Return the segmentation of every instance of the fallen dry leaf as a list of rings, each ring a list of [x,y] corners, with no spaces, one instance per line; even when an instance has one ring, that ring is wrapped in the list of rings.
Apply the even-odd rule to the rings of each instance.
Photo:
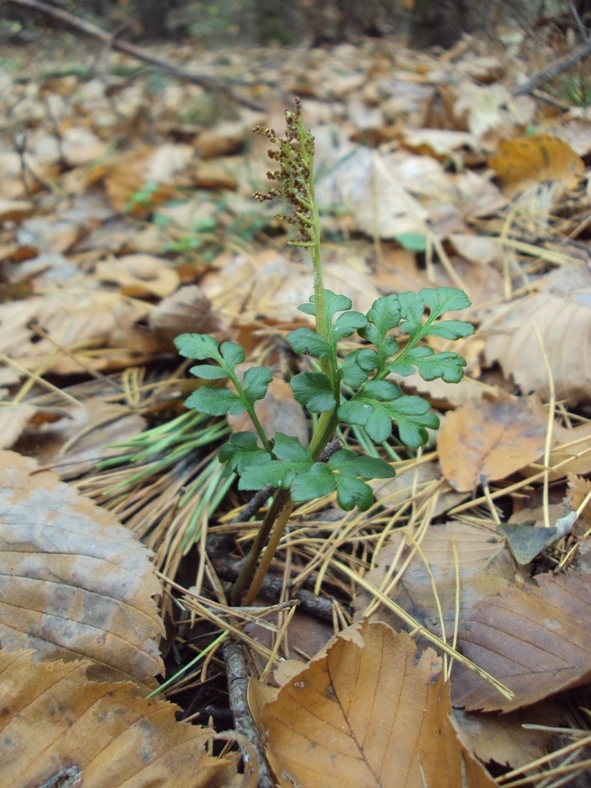
[[[113,282],[119,284],[125,294],[137,297],[143,297],[152,295],[162,298],[169,296],[180,286],[180,280],[178,274],[167,260],[147,254],[133,254],[110,260],[101,262],[96,265],[96,274],[99,280],[105,282]]]
[[[103,370],[122,368],[141,361],[141,347],[135,354],[130,346],[134,323],[144,317],[148,306],[125,298],[119,294],[85,290],[80,292],[73,288],[64,292],[0,304],[0,351],[26,368],[59,374],[80,374],[87,367]],[[32,323],[37,324],[56,341],[72,351],[79,358],[80,362],[63,354],[47,339],[40,339],[31,327]],[[19,379],[19,373],[9,366],[0,368],[0,382],[14,382]],[[91,351],[98,346],[112,348],[111,352],[97,355]]]
[[[538,575],[534,583],[521,588],[513,587],[475,605],[460,626],[458,643],[462,653],[511,689],[516,694],[512,700],[506,700],[488,684],[463,667],[456,665],[452,677],[453,705],[471,710],[508,711],[532,704],[553,694],[591,681],[591,593],[588,574],[572,569],[567,574],[557,575],[552,574]]]
[[[140,434],[146,427],[146,418],[124,406],[107,402],[101,397],[84,400],[82,404],[54,410],[56,419],[33,418],[12,448],[17,452],[34,458],[43,465],[52,463],[52,468],[62,479],[77,478],[80,474],[95,469],[98,461],[120,454],[121,450],[112,446]],[[39,409],[42,415],[45,410]]]
[[[565,141],[548,134],[540,134],[501,141],[498,153],[489,159],[489,165],[495,170],[501,181],[505,190],[511,194],[517,194],[533,184],[546,181],[556,181],[566,190],[575,188],[585,172],[585,166],[581,158]]]
[[[466,786],[495,786],[494,782],[461,746],[450,721],[449,690],[443,679],[440,659],[429,649],[417,659],[415,643],[407,634],[395,634],[386,624],[363,622],[344,631],[332,641],[324,655],[312,661],[307,668],[280,689],[277,699],[263,707],[261,721],[267,733],[268,754],[271,765],[283,786],[298,784],[313,788],[329,785],[368,786],[392,785],[443,788],[461,786],[463,769],[470,773]]]
[[[472,713],[454,710],[454,716],[471,751],[484,763],[493,762],[513,768],[520,767],[545,755],[548,751],[554,733],[551,728],[565,725],[567,717],[566,710],[550,702],[543,702],[530,708],[501,715]],[[525,728],[527,724],[548,726],[549,730]]]
[[[502,479],[538,458],[543,451],[546,432],[546,418],[542,404],[538,398],[533,395],[527,398],[513,397],[499,390],[495,397],[484,395],[481,401],[462,406],[447,415],[438,436],[438,450],[443,474],[455,489],[466,492],[471,491],[480,484],[483,478],[487,481]]]
[[[568,486],[570,497],[570,505],[573,510],[577,511],[591,490],[591,481],[583,477],[570,473],[568,475]],[[581,535],[591,528],[591,501],[588,501],[574,526],[573,531],[576,535]]]
[[[165,631],[153,598],[162,592],[149,559],[150,552],[136,541],[130,531],[120,525],[113,514],[96,506],[48,471],[36,473],[36,462],[13,452],[3,451],[0,455],[3,483],[0,493],[0,548],[3,570],[0,580],[0,640],[6,649],[36,648],[38,659],[73,659],[87,657],[93,660],[92,675],[112,679],[132,679],[151,686],[164,668],[159,652],[159,640]]]
[[[148,325],[158,340],[171,350],[174,346],[173,342],[174,338],[183,333],[206,333],[211,334],[222,333],[226,339],[229,329],[221,317],[212,310],[210,301],[198,285],[190,285],[179,289],[171,295],[163,299],[148,317]]]
[[[90,682],[87,677],[88,661],[58,662],[36,664],[29,651],[7,652],[3,650],[0,654],[0,679],[3,688],[0,747],[0,782],[5,786],[72,786],[78,783],[86,788],[115,788],[119,786],[171,785],[198,787],[242,785],[237,779],[235,758],[231,756],[214,758],[205,749],[214,733],[212,729],[174,721],[176,706],[168,702],[143,699],[137,696],[137,686],[130,683]]]
[[[543,355],[547,356],[554,381],[556,398],[572,405],[591,399],[591,385],[587,371],[591,337],[591,304],[588,290],[569,294],[536,293],[497,307],[492,313],[491,330],[486,336],[485,355],[488,365],[498,361],[507,377],[511,375],[525,393],[534,391],[544,400],[549,399],[549,382]],[[538,329],[543,349],[540,344],[534,325]]]
[[[462,521],[451,521],[442,525],[431,525],[420,542],[421,556],[416,550],[398,582],[388,594],[390,598],[429,630],[442,637],[440,615],[433,588],[434,582],[447,636],[453,632],[456,615],[457,572],[454,545],[456,549],[460,589],[459,622],[477,601],[492,596],[509,585],[515,575],[515,566],[502,539],[493,528]],[[405,529],[398,529],[380,551],[374,569],[365,576],[369,583],[383,590],[386,573],[391,580],[406,562],[414,548],[411,541],[401,550],[405,540]],[[401,620],[382,605],[375,615],[392,626],[399,627]],[[374,598],[362,591],[355,598],[355,610],[361,615]],[[392,566],[397,556],[396,566]]]

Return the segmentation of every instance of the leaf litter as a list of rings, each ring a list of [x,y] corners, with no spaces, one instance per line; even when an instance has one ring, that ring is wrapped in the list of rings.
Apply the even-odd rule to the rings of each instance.
[[[218,638],[229,631],[253,656],[264,687],[289,656],[312,660],[254,711],[278,784],[390,784],[394,770],[399,785],[523,785],[556,774],[576,775],[588,753],[588,711],[572,716],[572,704],[589,709],[588,576],[589,474],[588,275],[585,268],[589,195],[582,182],[588,121],[572,111],[550,117],[533,98],[511,95],[516,73],[507,52],[491,57],[474,41],[455,58],[406,51],[397,44],[291,52],[279,63],[261,50],[233,52],[230,68],[305,95],[304,116],[316,135],[318,184],[326,236],[327,286],[350,297],[363,312],[382,294],[432,286],[460,286],[470,293],[475,334],[458,350],[468,357],[467,377],[458,385],[399,378],[443,411],[442,427],[414,457],[392,440],[384,447],[397,478],[376,483],[378,501],[367,513],[341,511],[332,495],[296,507],[267,588],[272,608],[232,612],[224,595],[259,521],[238,519],[248,501],[221,473],[214,455],[228,424],[182,411],[181,403],[192,390],[171,340],[180,333],[204,331],[247,345],[250,364],[271,363],[275,378],[260,413],[288,434],[305,432],[300,412],[286,395],[285,380],[294,370],[284,335],[305,324],[296,309],[312,292],[310,271],[302,257],[287,252],[272,211],[247,199],[264,182],[266,146],[248,133],[260,121],[280,127],[284,101],[268,91],[260,114],[222,101],[214,108],[201,87],[167,81],[156,91],[145,77],[115,84],[37,74],[24,83],[10,77],[2,97],[8,141],[19,123],[27,128],[26,153],[20,159],[10,141],[0,153],[3,178],[0,331],[3,436],[4,500],[3,683],[17,688],[9,709],[17,715],[35,694],[40,716],[17,723],[39,726],[54,692],[85,742],[75,767],[90,781],[101,742],[89,733],[78,699],[110,698],[101,714],[123,719],[111,747],[131,770],[139,718],[159,708],[163,729],[156,734],[178,783],[191,765],[205,784],[240,784],[233,755],[213,756],[204,748],[214,729],[176,723],[168,704],[135,698],[130,685],[91,684],[89,677],[132,679],[145,689],[189,666],[165,691],[201,724],[224,704]],[[541,503],[542,552],[515,563],[499,527]],[[51,744],[62,760],[35,758],[23,747],[5,768],[20,776],[27,762],[39,783],[71,767],[72,734],[65,731]],[[299,601],[331,624],[336,636],[318,653],[327,632],[307,630],[285,604],[300,590]],[[449,656],[456,646],[465,658],[510,688],[511,699]],[[578,522],[554,545],[551,526],[580,508]],[[224,68],[206,51],[186,54],[197,68]],[[340,436],[349,448],[365,450],[361,425]],[[427,632],[448,642],[448,654],[423,649]],[[448,94],[438,121],[434,112],[443,78]],[[40,96],[52,104],[53,122],[40,109]],[[109,69],[126,62],[120,53],[109,54]],[[433,351],[446,352],[445,340],[434,338]],[[68,484],[27,457],[52,467]],[[145,141],[145,112],[154,134]],[[19,650],[35,648],[35,664]]]

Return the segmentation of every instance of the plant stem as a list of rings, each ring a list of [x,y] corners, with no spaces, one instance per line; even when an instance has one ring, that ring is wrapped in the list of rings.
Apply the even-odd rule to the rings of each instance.
[[[243,595],[255,574],[255,569],[262,551],[276,521],[287,504],[292,502],[288,490],[278,490],[275,494],[273,501],[261,525],[238,577],[232,589],[231,600],[233,605],[241,604]]]
[[[269,540],[253,579],[243,600],[242,604],[246,606],[252,605],[261,586],[270,565],[273,559],[279,543],[294,507],[294,503],[289,496],[273,525]]]

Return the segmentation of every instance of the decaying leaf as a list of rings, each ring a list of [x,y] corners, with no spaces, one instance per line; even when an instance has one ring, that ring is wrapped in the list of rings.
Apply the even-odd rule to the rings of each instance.
[[[149,326],[159,341],[169,348],[173,348],[173,339],[183,333],[197,333],[222,334],[225,340],[228,329],[224,321],[212,310],[210,301],[198,285],[189,285],[180,289],[162,300],[149,316],[148,320]]]
[[[486,481],[502,479],[538,458],[543,453],[546,431],[546,418],[542,404],[536,396],[525,398],[513,397],[499,390],[496,397],[485,395],[480,402],[470,403],[448,414],[438,436],[439,456],[443,473],[455,489],[468,492],[481,483],[483,476]]]
[[[568,475],[568,485],[570,496],[571,508],[577,511],[590,492],[591,494],[591,481],[583,477],[570,473]],[[581,535],[591,528],[591,503],[589,500],[583,509],[575,527],[575,532],[579,535]]]
[[[92,675],[112,679],[130,678],[153,686],[155,676],[164,671],[159,651],[159,640],[165,631],[153,598],[160,593],[160,586],[149,560],[150,552],[134,539],[132,533],[120,525],[113,514],[94,505],[49,471],[36,473],[36,462],[12,452],[0,452],[3,485],[0,491],[0,551],[3,569],[0,578],[0,640],[6,649],[35,648],[39,659],[73,659],[87,657],[93,660]]]
[[[98,263],[96,267],[96,274],[99,280],[105,282],[114,282],[120,285],[124,294],[136,297],[152,296],[163,297],[169,296],[179,287],[180,281],[178,274],[166,260],[147,254],[134,254]]]
[[[58,374],[80,374],[86,368],[105,370],[124,367],[141,361],[141,347],[135,354],[130,341],[133,324],[145,316],[146,308],[139,303],[123,298],[120,294],[86,290],[82,293],[73,289],[53,294],[0,304],[0,351],[28,369],[41,369]],[[31,324],[37,324],[56,341],[72,351],[80,358],[80,362],[60,353],[49,339],[40,339],[31,328]],[[13,382],[19,376],[11,367],[0,368],[1,382]],[[98,346],[113,349],[97,356],[86,349]]]
[[[561,540],[569,533],[575,519],[575,511],[563,517],[556,520],[555,526],[545,527],[541,522],[537,528],[535,522],[505,523],[498,527],[499,532],[505,536],[512,554],[517,562],[523,566],[527,564],[547,549]]]
[[[544,292],[531,294],[522,299],[501,305],[496,309],[492,325],[494,329],[486,337],[485,355],[488,363],[499,362],[506,376],[511,375],[525,394],[533,391],[546,401],[549,397],[549,381],[543,357],[545,352],[553,375],[556,398],[572,405],[591,399],[591,385],[588,373],[588,362],[591,338],[591,302],[588,292],[583,292],[561,295]],[[537,328],[544,349],[543,353],[535,328]]]
[[[297,784],[312,788],[330,785],[357,786],[422,786],[442,788],[462,785],[462,770],[469,774],[466,786],[495,786],[482,767],[462,748],[449,719],[449,689],[443,680],[440,661],[430,649],[417,659],[415,643],[407,634],[395,634],[386,624],[362,622],[337,636],[322,655],[280,689],[277,699],[263,707],[261,722],[267,733],[269,760],[282,786]]]
[[[558,705],[551,702],[542,702],[530,708],[501,715],[464,712],[460,710],[454,710],[454,716],[471,751],[484,763],[494,762],[514,768],[527,764],[546,754],[553,734],[552,727],[557,727],[565,724],[566,718],[565,710]],[[547,727],[551,730],[528,729],[523,726],[528,723]]]
[[[23,426],[17,441],[13,445],[14,450],[29,456],[34,456],[42,465],[52,463],[54,471],[63,479],[77,477],[84,469],[89,470],[95,467],[98,461],[117,454],[122,450],[111,447],[141,433],[146,428],[146,418],[122,405],[107,402],[101,397],[85,399],[81,405],[47,409],[25,405],[10,405],[0,410],[0,418],[5,412],[8,417],[15,412],[22,419],[21,409],[32,409],[32,415]]]
[[[515,566],[503,542],[493,528],[462,521],[451,521],[442,525],[431,525],[420,543],[421,556],[416,550],[397,584],[389,593],[390,597],[420,623],[441,637],[441,622],[433,587],[434,581],[447,635],[453,631],[456,614],[456,587],[458,573],[460,586],[459,621],[477,601],[492,596],[509,585],[515,575]],[[412,541],[400,550],[405,540],[405,529],[398,529],[380,551],[375,568],[365,576],[374,587],[382,588],[387,573],[391,580],[413,552]],[[395,627],[400,627],[399,619],[382,605],[376,615],[382,620]],[[355,599],[355,609],[360,615],[374,598],[362,591]],[[457,572],[454,551],[454,544],[457,552]],[[396,568],[391,565],[398,556]]]
[[[471,710],[508,711],[532,704],[550,695],[591,681],[591,593],[588,574],[573,570],[561,575],[548,574],[537,576],[535,584],[511,588],[490,599],[477,603],[461,624],[458,640],[462,653],[511,689],[516,694],[512,700],[506,700],[489,685],[461,666],[455,665],[452,677],[454,705]]]
[[[82,785],[86,788],[115,788],[119,786],[177,785],[194,787],[237,786],[242,784],[236,773],[236,762],[232,756],[214,758],[206,750],[207,741],[212,738],[213,729],[176,722],[174,714],[177,707],[168,702],[138,698],[137,687],[128,682],[116,683],[90,681],[87,677],[88,661],[35,663],[29,651],[10,652],[2,651],[0,655],[0,681],[2,688],[2,714],[0,718],[0,782],[5,786]],[[71,778],[71,782],[49,782],[58,775]]]

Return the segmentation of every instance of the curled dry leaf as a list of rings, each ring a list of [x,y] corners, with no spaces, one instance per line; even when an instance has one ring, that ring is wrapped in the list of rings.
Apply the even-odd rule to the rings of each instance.
[[[54,474],[46,471],[35,473],[37,463],[14,452],[0,452],[3,485],[0,494],[0,548],[3,570],[0,580],[0,640],[6,649],[35,648],[39,658],[70,660],[86,656],[95,662],[91,672],[96,677],[120,680],[129,678],[153,686],[155,676],[164,671],[158,645],[164,630],[154,598],[161,590],[149,559],[150,552],[135,540],[131,532],[119,525],[115,516],[80,496]]]
[[[452,677],[453,705],[471,710],[508,711],[532,704],[553,694],[591,681],[591,592],[588,572],[570,571],[565,575],[546,574],[537,576],[535,585],[511,588],[490,599],[477,603],[461,624],[458,642],[462,653],[511,689],[516,694],[512,700],[505,699],[475,674],[456,664]]]
[[[526,398],[513,397],[499,390],[495,397],[485,395],[480,402],[470,403],[448,414],[438,436],[439,455],[443,474],[456,490],[467,492],[479,485],[484,477],[486,481],[502,479],[537,459],[543,451],[546,432],[546,417],[542,403],[536,395]]]
[[[443,680],[440,660],[430,648],[417,658],[415,643],[407,634],[396,634],[386,624],[363,621],[334,638],[324,654],[312,661],[309,666],[280,689],[276,700],[263,707],[260,720],[267,734],[269,760],[282,786],[304,785],[308,788],[323,788],[328,785],[357,786],[426,786],[430,788],[456,788],[462,784],[462,772],[468,773],[466,786],[495,786],[494,782],[463,748],[450,722],[449,687]]]
[[[543,355],[546,354],[554,381],[556,397],[571,405],[591,400],[591,380],[588,370],[588,361],[591,351],[591,298],[587,292],[568,295],[556,295],[549,293],[537,293],[499,307],[491,324],[492,329],[486,338],[485,355],[488,364],[499,362],[506,376],[511,375],[524,392],[534,391],[544,400],[549,399],[549,382]],[[535,327],[538,329],[544,350],[543,354]]]
[[[34,206],[32,202],[23,200],[0,199],[0,222],[15,221],[20,221],[33,212]]]
[[[568,475],[568,487],[569,491],[571,508],[576,511],[580,507],[587,496],[591,491],[591,481],[583,477],[570,473]],[[588,501],[574,527],[573,532],[578,535],[582,535],[589,529],[591,529],[591,502]]]
[[[453,632],[456,615],[456,591],[457,577],[454,544],[457,552],[460,590],[459,621],[477,601],[492,596],[509,585],[515,575],[515,566],[502,539],[493,528],[462,521],[452,521],[442,525],[431,525],[420,543],[422,556],[415,550],[399,581],[389,593],[389,597],[427,628],[441,637],[441,622],[433,588],[435,582],[447,637]],[[375,568],[365,577],[372,585],[383,590],[386,573],[390,581],[405,564],[414,548],[411,542],[401,549],[405,541],[405,529],[398,529],[379,552]],[[376,614],[382,620],[394,627],[400,627],[400,620],[383,605]],[[362,590],[355,599],[355,609],[360,615],[374,599]]]
[[[206,744],[213,734],[212,729],[175,722],[176,706],[168,702],[143,699],[137,696],[137,687],[128,682],[116,683],[89,681],[86,674],[90,663],[86,661],[62,662],[35,664],[29,651],[4,652],[0,653],[0,680],[3,688],[0,747],[0,782],[5,786],[74,785],[78,782],[86,788],[115,788],[119,786],[177,785],[190,787],[241,786],[233,757],[215,758],[207,753]]]
[[[19,437],[27,425],[38,413],[39,409],[35,406],[22,403],[18,403],[13,405],[7,404],[0,408],[0,449],[4,449],[12,447]]]

